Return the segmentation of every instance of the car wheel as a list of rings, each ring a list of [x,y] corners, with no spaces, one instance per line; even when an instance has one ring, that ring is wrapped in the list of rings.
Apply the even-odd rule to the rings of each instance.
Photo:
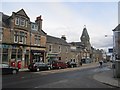
[[[48,70],[51,70],[50,66],[49,68],[48,66]]]
[[[60,69],[61,69],[61,67],[57,67]]]
[[[75,66],[72,65],[71,67],[73,68]]]
[[[35,69],[37,70],[37,72],[41,70],[39,68]]]
[[[13,74],[17,74],[17,70],[13,70],[12,73]]]

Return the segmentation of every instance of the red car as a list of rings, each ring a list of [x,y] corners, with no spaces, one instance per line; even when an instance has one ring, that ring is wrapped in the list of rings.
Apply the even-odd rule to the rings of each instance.
[[[52,63],[52,68],[55,69],[61,69],[62,68],[63,69],[68,67],[67,63],[65,63],[61,61],[55,61],[53,62]]]

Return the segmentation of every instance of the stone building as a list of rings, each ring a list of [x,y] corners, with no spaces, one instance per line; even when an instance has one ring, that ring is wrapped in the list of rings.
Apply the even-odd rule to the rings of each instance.
[[[76,59],[78,63],[78,66],[82,59],[83,60],[85,61],[81,61],[84,63],[91,62],[92,58],[91,60],[92,56],[92,51],[91,47],[90,40],[86,27],[85,26],[82,32],[82,34],[80,38],[81,42],[74,42],[70,43],[71,45],[71,52],[75,51],[73,52],[78,54],[75,55],[77,55],[76,58]]]
[[[115,27],[115,29],[113,31],[113,42],[114,40],[113,44],[114,42],[113,50],[113,54],[115,58],[115,63],[114,61],[115,65],[115,72],[114,73],[115,77],[116,77],[120,78],[120,25],[119,23],[117,27]]]
[[[66,41],[66,37],[64,36],[60,37],[62,38],[55,37],[48,35],[47,36],[47,47],[46,45],[47,53],[47,57],[46,55],[47,59],[46,57],[47,61],[48,62],[52,62],[54,60],[60,60],[64,62],[68,62],[66,61],[70,60],[69,53],[70,55],[70,46]]]
[[[31,39],[30,42],[31,40],[30,45],[31,56],[30,54],[31,58],[30,56],[30,61],[33,62],[33,60],[38,61],[36,62],[42,61],[43,62],[47,62],[45,61],[46,59],[46,34],[42,29],[42,21],[41,16],[40,16],[36,18],[35,22],[31,22],[31,29],[30,34],[31,32],[30,38]]]
[[[22,9],[17,12],[12,12],[12,15],[10,16],[6,15],[2,13],[2,26],[1,28],[2,30],[0,35],[2,36],[2,42],[1,46],[2,52],[2,61],[3,63],[7,63],[11,64],[11,62],[15,62],[17,66],[17,62],[20,61],[21,61],[22,67],[23,68],[27,66],[32,58],[32,52],[37,53],[43,54],[42,55],[43,61],[45,60],[46,44],[46,33],[42,30],[41,25],[42,20],[41,17],[38,17],[35,23],[33,24],[30,20],[26,13],[23,9]],[[33,29],[34,25],[36,25],[35,28],[34,27]]]

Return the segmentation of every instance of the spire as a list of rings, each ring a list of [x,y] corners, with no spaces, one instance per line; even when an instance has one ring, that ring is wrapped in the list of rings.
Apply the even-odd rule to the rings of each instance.
[[[84,25],[83,31],[80,39],[81,39],[82,42],[87,41],[91,40],[90,39],[86,28],[86,25]]]

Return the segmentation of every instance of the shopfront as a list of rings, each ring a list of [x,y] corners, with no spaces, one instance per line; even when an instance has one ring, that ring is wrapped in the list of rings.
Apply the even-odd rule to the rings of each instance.
[[[51,53],[47,55],[47,58],[48,62],[56,61],[57,60],[61,60],[61,56],[60,58],[58,54],[56,54],[52,53],[51,55]]]
[[[30,58],[31,62],[44,62],[44,57],[45,51],[37,50],[31,50],[31,60]]]

